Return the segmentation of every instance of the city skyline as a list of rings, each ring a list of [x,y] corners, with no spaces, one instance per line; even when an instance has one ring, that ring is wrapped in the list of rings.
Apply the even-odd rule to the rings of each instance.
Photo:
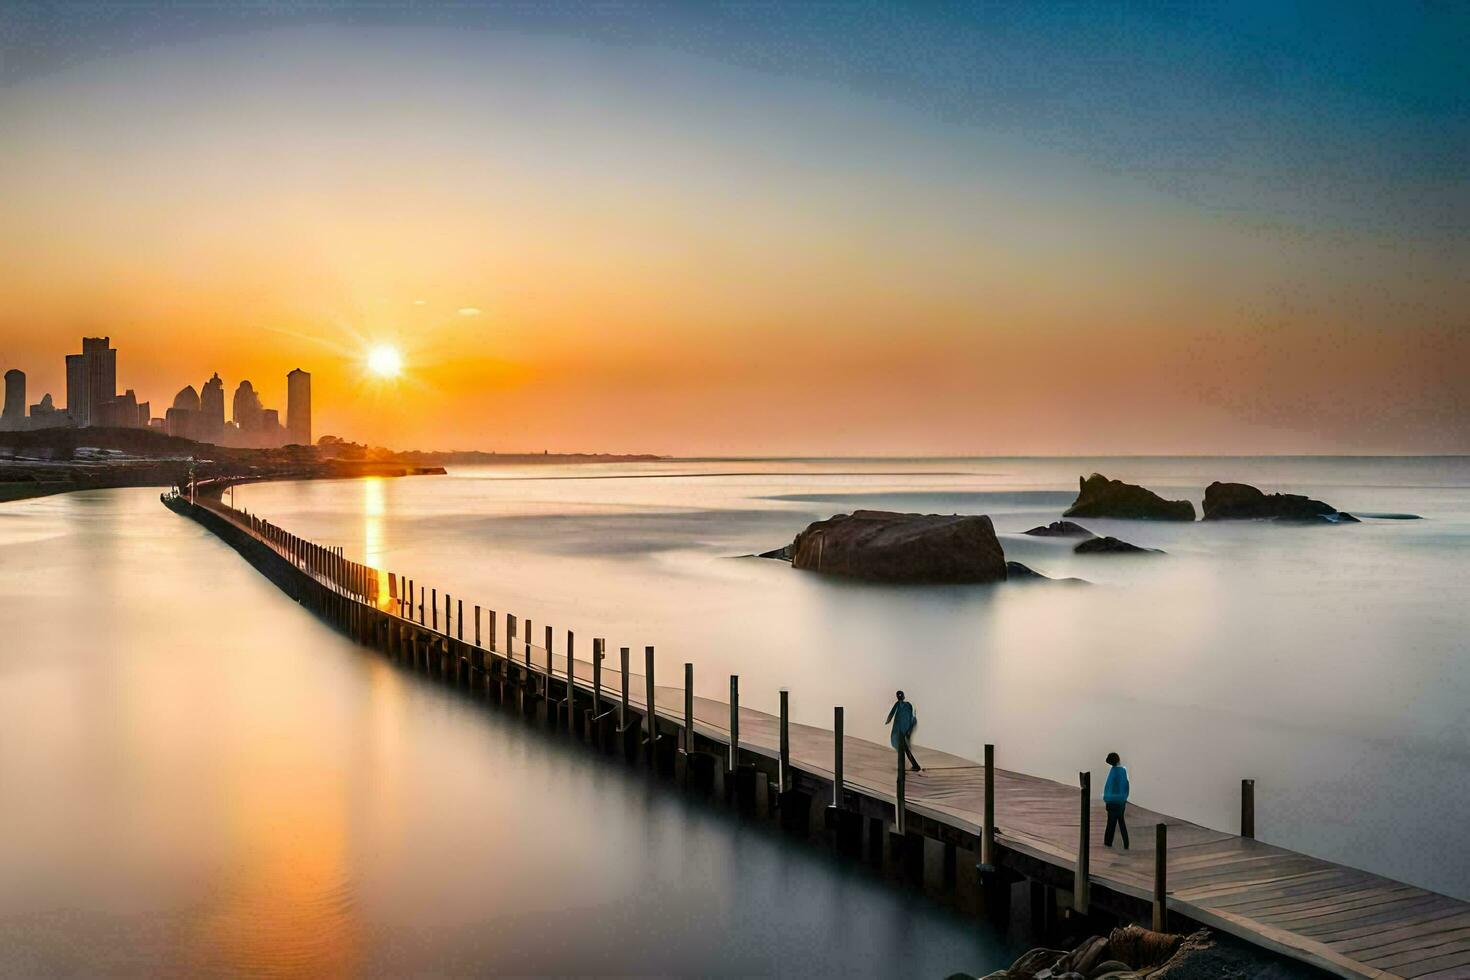
[[[242,379],[236,387],[229,422],[225,417],[224,381],[217,371],[197,389],[188,383],[171,398],[162,415],[152,415],[151,400],[139,400],[133,387],[118,392],[117,348],[112,346],[110,336],[81,338],[82,351],[65,355],[65,404],[57,406],[51,391],[44,394],[40,402],[26,406],[30,375],[17,365],[4,372],[4,411],[0,415],[0,430],[37,429],[64,427],[150,428],[203,443],[250,448],[273,448],[290,444],[312,445],[310,373],[296,367],[287,373],[288,422],[282,425],[279,410],[266,407],[249,379]]]

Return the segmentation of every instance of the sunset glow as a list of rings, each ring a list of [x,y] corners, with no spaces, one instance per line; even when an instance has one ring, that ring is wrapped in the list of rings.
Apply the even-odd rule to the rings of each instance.
[[[202,28],[10,67],[0,94],[6,234],[0,238],[1,356],[29,370],[31,392],[62,394],[62,356],[83,333],[111,334],[122,352],[118,375],[157,406],[218,370],[230,386],[249,377],[269,404],[282,403],[285,371],[300,365],[313,373],[317,431],[405,446],[736,454],[1451,451],[1470,449],[1462,366],[1470,360],[1467,202],[1459,62],[1427,41],[1455,34],[1426,14],[1358,29],[1330,9],[1292,24],[1241,14],[1250,31],[1191,10],[1165,31],[1142,12],[1001,5],[972,15],[905,16],[902,31],[812,10],[705,30],[668,23],[604,32],[578,17],[542,25],[524,8],[460,12],[477,30],[411,25],[292,24],[264,31]],[[380,392],[361,387],[363,336],[411,337],[414,409],[386,411]],[[1322,29],[1289,70],[1240,60],[1232,38]],[[1339,66],[1370,61],[1381,69],[1345,81]],[[825,38],[819,50],[785,46],[792,37]],[[1079,56],[1109,50],[1106,65]]]
[[[370,372],[380,378],[389,379],[397,378],[402,370],[402,357],[397,349],[389,345],[377,345],[368,352],[367,365]]]

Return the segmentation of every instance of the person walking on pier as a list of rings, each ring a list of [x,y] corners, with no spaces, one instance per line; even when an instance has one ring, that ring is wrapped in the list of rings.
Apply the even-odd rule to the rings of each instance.
[[[895,750],[900,750],[907,758],[913,772],[922,771],[909,746],[910,736],[916,725],[916,715],[912,704],[906,700],[903,690],[898,690],[896,694],[896,700],[884,723],[891,723],[891,743]]]
[[[1129,783],[1127,771],[1116,752],[1110,752],[1105,760],[1111,768],[1104,787],[1103,798],[1107,814],[1107,820],[1104,841],[1105,846],[1112,847],[1116,828],[1121,834],[1123,850],[1129,849],[1129,835],[1125,819],[1125,814],[1129,792]]]

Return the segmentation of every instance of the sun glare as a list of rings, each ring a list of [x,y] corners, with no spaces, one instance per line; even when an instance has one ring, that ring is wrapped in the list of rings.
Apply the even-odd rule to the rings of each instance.
[[[386,345],[377,345],[368,352],[367,363],[370,372],[378,377],[387,378],[395,378],[400,374],[402,367],[402,357],[396,348]]]

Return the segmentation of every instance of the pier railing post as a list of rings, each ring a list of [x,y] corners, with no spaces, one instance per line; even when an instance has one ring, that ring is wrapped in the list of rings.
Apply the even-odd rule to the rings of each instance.
[[[655,743],[658,739],[655,696],[655,648],[651,646],[645,646],[645,670],[646,704],[645,716],[647,732],[646,743],[649,747],[650,761],[655,758]]]
[[[727,761],[727,771],[733,773],[738,768],[739,754],[739,680],[738,675],[732,674],[730,678],[730,690],[729,705],[730,709],[729,728],[729,749]]]
[[[694,667],[693,663],[685,662],[684,667],[684,721],[683,748],[686,755],[692,754],[694,750]]]
[[[604,655],[605,639],[600,637],[593,640],[593,697],[592,720],[595,724],[603,716],[602,707],[602,662]]]
[[[498,614],[494,609],[488,610],[487,621],[489,629],[488,632],[488,648],[492,653],[496,652],[497,643],[498,621]]]
[[[543,683],[543,692],[549,704],[551,698],[551,681],[554,671],[553,647],[554,643],[554,629],[548,625],[544,630],[546,658],[545,676]],[[550,711],[548,707],[548,720]]]
[[[1254,779],[1241,779],[1241,803],[1240,836],[1247,839],[1255,839],[1255,808]]]
[[[532,650],[533,622],[528,617],[524,622],[523,645],[524,681],[526,686],[530,687],[532,683],[532,662],[531,658]]]
[[[507,680],[511,679],[513,675],[511,666],[514,662],[514,647],[517,635],[517,621],[515,615],[508,613],[506,618],[507,622],[507,645],[506,666],[504,670],[504,675]]]
[[[790,751],[789,728],[789,690],[783,687],[779,693],[779,704],[780,708],[779,721],[778,789],[782,793],[788,792],[790,785]]]
[[[482,639],[481,624],[482,613],[480,605],[474,605],[474,645],[480,648]]]
[[[900,734],[896,751],[897,764],[896,783],[895,812],[895,829],[900,836],[904,835],[906,828],[906,769],[903,749],[905,741],[905,736]]]
[[[1167,924],[1167,824],[1161,822],[1156,825],[1156,846],[1154,876],[1154,890],[1152,910],[1152,929],[1156,932],[1165,932]]]
[[[457,600],[455,613],[456,637],[459,641],[463,641],[464,637],[463,614],[463,600]]]
[[[438,623],[439,617],[437,595],[437,589],[431,590],[431,603],[432,629],[437,631],[439,627]]]
[[[842,808],[844,800],[844,707],[835,705],[834,711],[833,786],[832,806],[836,808]]]
[[[1088,914],[1090,899],[1090,817],[1091,811],[1090,772],[1079,772],[1080,792],[1079,842],[1074,879],[1074,891],[1073,906],[1076,911],[1082,914]]]
[[[566,640],[566,695],[565,699],[567,718],[567,731],[574,734],[576,730],[575,717],[576,690],[575,683],[575,651],[574,634],[573,630],[568,630]]]
[[[983,829],[981,841],[981,865],[987,870],[993,870],[995,866],[994,844],[995,836],[995,788],[994,745],[986,743],[984,747],[984,798]]]
[[[625,646],[620,648],[621,693],[619,706],[618,727],[620,733],[626,732],[628,728],[630,671],[629,666],[630,648]]]

